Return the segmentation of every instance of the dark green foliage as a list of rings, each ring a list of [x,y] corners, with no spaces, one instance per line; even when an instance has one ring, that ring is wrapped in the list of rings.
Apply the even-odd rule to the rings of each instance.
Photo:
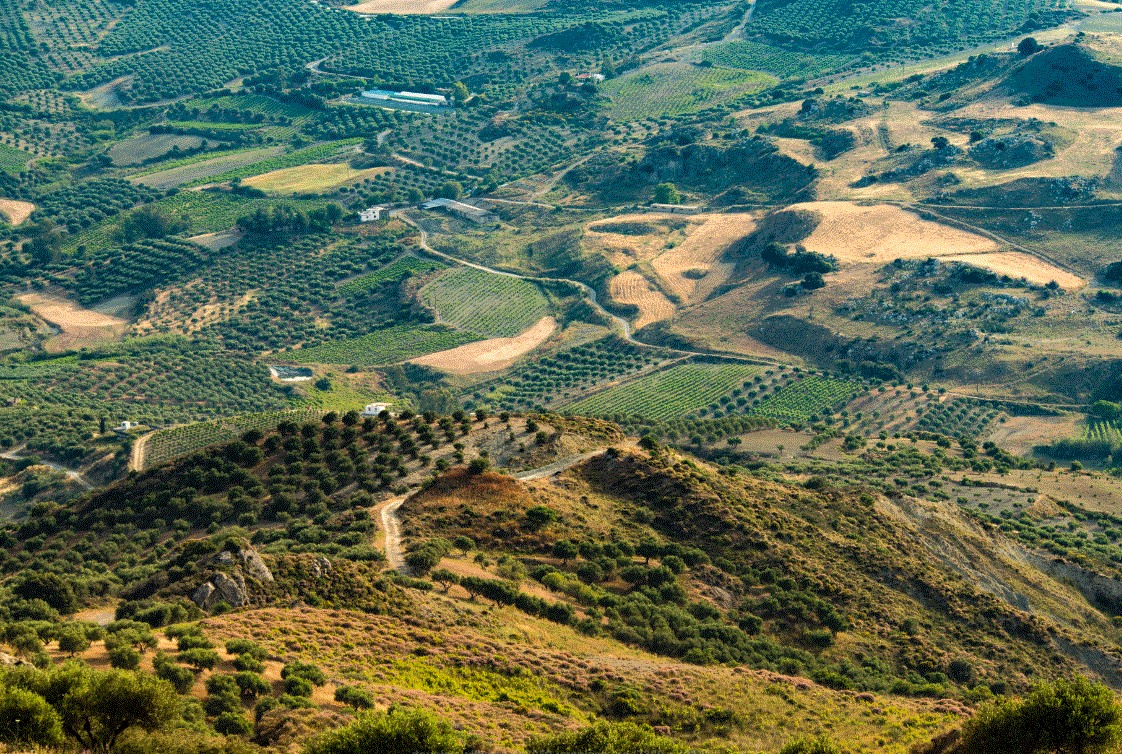
[[[336,689],[334,696],[335,701],[341,702],[357,710],[367,709],[371,708],[374,704],[373,698],[370,693],[358,687],[350,686],[341,686]]]
[[[80,602],[72,587],[71,582],[54,573],[42,572],[28,573],[20,579],[14,586],[12,590],[15,595],[28,600],[41,599],[60,613],[65,615],[75,612],[80,606]]]
[[[195,672],[188,668],[176,663],[165,654],[159,652],[152,662],[156,676],[170,683],[179,694],[185,694],[189,692],[195,681]]]
[[[985,706],[964,726],[963,735],[957,751],[973,754],[1041,754],[1056,752],[1092,754],[1114,750],[1122,740],[1122,711],[1111,689],[1079,677],[1039,685],[1023,700],[1003,699]]]
[[[224,735],[233,736],[248,736],[253,733],[253,723],[240,713],[235,711],[225,711],[218,715],[214,721],[213,726],[215,731]]]
[[[134,728],[150,731],[167,726],[177,714],[178,702],[172,687],[163,681],[149,676],[117,670],[97,671],[76,663],[68,663],[45,671],[9,670],[0,677],[0,684],[9,688],[20,688],[44,698],[60,716],[64,733],[95,754],[108,754],[125,731]]]

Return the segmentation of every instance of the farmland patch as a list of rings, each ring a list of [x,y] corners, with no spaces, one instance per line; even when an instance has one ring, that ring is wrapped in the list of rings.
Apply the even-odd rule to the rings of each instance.
[[[529,328],[515,337],[495,338],[468,344],[415,359],[413,363],[431,367],[456,374],[472,374],[496,371],[510,366],[545,342],[555,331],[557,323],[553,317],[545,316]]]
[[[998,245],[990,239],[923,219],[911,212],[889,205],[862,206],[851,202],[829,201],[793,205],[790,209],[811,211],[818,216],[819,221],[813,232],[802,242],[808,250],[834,256],[842,263],[885,263],[900,258],[940,257],[958,254],[976,254],[999,251]]]
[[[39,317],[58,329],[60,333],[45,344],[48,350],[56,352],[78,348],[113,339],[123,334],[129,325],[126,321],[117,317],[84,308],[74,302],[59,296],[41,293],[29,293],[19,297],[20,301],[31,309]]]
[[[675,305],[643,276],[632,270],[628,270],[614,277],[610,282],[609,288],[612,299],[621,305],[637,307],[639,316],[634,319],[633,326],[638,330],[650,324],[670,318],[676,311]]]
[[[0,199],[0,216],[6,217],[10,224],[14,226],[18,226],[27,220],[35,209],[35,205],[30,202],[8,199]]]
[[[655,420],[667,420],[693,414],[705,408],[712,402],[736,389],[761,371],[757,365],[688,363],[671,367],[609,389],[570,405],[563,410],[567,413],[607,416],[620,414]]]
[[[277,170],[245,179],[242,184],[268,193],[285,195],[326,192],[365,179],[390,172],[392,168],[378,167],[361,170],[355,169],[346,164],[334,163],[332,164],[309,164]]]
[[[1076,290],[1086,285],[1086,281],[1076,275],[1043,260],[1021,252],[999,252],[969,255],[958,255],[943,257],[946,261],[957,261],[987,269],[999,274],[1015,279],[1023,278],[1036,285],[1044,285],[1054,281],[1062,288],[1069,290]]]
[[[389,365],[434,352],[451,349],[477,339],[478,337],[439,325],[413,326],[404,325],[384,329],[360,337],[327,342],[316,346],[291,352],[288,357],[297,363],[323,363],[346,364],[364,367]]]
[[[410,15],[428,15],[442,12],[447,10],[456,4],[457,0],[369,0],[353,5],[345,6],[346,9],[360,14],[371,15],[387,14]]]
[[[611,100],[607,115],[614,121],[630,121],[678,115],[705,109],[767,87],[776,81],[775,77],[762,73],[711,67],[707,68],[684,63],[659,63],[638,69],[606,82],[602,90]]]
[[[133,182],[159,189],[171,188],[211,178],[232,170],[260,162],[281,152],[281,147],[266,148],[241,151],[208,159],[195,160],[179,166],[134,176],[130,178]]]
[[[690,303],[703,298],[726,280],[731,273],[733,265],[717,261],[722,253],[734,242],[752,232],[756,226],[755,220],[747,214],[721,214],[706,216],[697,224],[688,229],[686,239],[653,260],[651,265],[668,286],[683,302]]]
[[[198,149],[203,143],[203,139],[197,136],[170,134],[147,134],[123,140],[113,145],[108,152],[113,164],[119,166],[133,166],[182,150]]]
[[[521,279],[497,275],[466,267],[458,267],[446,271],[419,291],[419,300],[435,311],[441,321],[472,333],[487,337],[514,337],[549,314],[549,302],[536,284]]]

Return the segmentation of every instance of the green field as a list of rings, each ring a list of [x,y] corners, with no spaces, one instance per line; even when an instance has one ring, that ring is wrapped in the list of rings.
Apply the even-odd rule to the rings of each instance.
[[[850,381],[818,376],[804,376],[789,383],[769,397],[762,400],[749,413],[760,417],[774,419],[781,422],[799,422],[806,421],[823,412],[832,412],[851,399],[859,390],[858,384]]]
[[[277,170],[299,166],[333,157],[346,148],[361,143],[362,139],[347,139],[339,141],[318,144],[271,157],[264,160],[232,169],[204,179],[196,180],[195,184],[215,182],[220,183],[262,174]]]
[[[396,326],[355,338],[329,342],[310,348],[293,351],[287,356],[294,361],[304,363],[345,364],[363,367],[382,366],[401,362],[419,356],[456,347],[478,339],[468,334],[437,325],[418,326]]]
[[[761,71],[775,75],[783,79],[818,76],[844,67],[854,60],[853,55],[806,54],[754,41],[737,41],[723,43],[705,48],[703,59],[717,66],[734,69]]]
[[[107,152],[114,164],[120,166],[134,166],[161,157],[177,147],[182,150],[199,148],[203,140],[197,136],[170,134],[145,134],[118,142]]]
[[[549,302],[539,288],[533,283],[515,278],[497,275],[466,267],[458,267],[445,273],[421,289],[419,299],[438,313],[441,320],[469,332],[486,337],[511,337],[523,331],[549,313]]]
[[[345,296],[353,295],[364,292],[387,283],[399,281],[411,274],[422,274],[440,269],[446,265],[433,260],[423,259],[410,255],[406,255],[395,260],[381,269],[346,282],[337,289],[338,293]]]
[[[565,407],[564,413],[606,416],[621,414],[655,420],[667,420],[695,413],[737,388],[761,372],[761,367],[744,364],[721,364],[690,363],[678,365],[609,389]]]
[[[200,155],[172,163],[161,165],[158,170],[138,173],[132,177],[135,182],[161,189],[209,182],[217,176],[230,174],[239,169],[248,169],[250,175],[255,172],[252,166],[262,163],[280,152],[280,148],[271,147],[236,151],[216,156]]]
[[[607,113],[613,121],[630,121],[679,115],[705,109],[767,87],[776,81],[774,77],[764,73],[712,67],[708,68],[681,63],[661,63],[641,68],[605,82],[602,92],[612,100]]]
[[[0,171],[11,173],[17,173],[24,169],[25,166],[32,156],[26,152],[0,143]]]

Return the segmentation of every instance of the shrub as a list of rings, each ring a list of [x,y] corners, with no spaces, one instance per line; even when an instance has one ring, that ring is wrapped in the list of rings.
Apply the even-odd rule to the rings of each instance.
[[[357,687],[349,686],[341,686],[336,689],[334,696],[335,701],[340,702],[352,707],[357,710],[371,708],[374,703],[372,696],[365,690]]]
[[[108,653],[110,664],[115,668],[127,670],[134,670],[139,667],[141,658],[140,653],[128,645],[114,646]]]
[[[62,721],[57,711],[41,696],[24,689],[12,688],[0,691],[0,741],[7,744],[52,746],[62,743]]]
[[[236,670],[245,672],[260,673],[265,670],[265,664],[261,660],[254,656],[247,654],[236,656],[232,664]]]
[[[199,670],[208,669],[213,669],[217,664],[220,659],[218,653],[211,649],[197,648],[193,648],[179,653],[177,657],[179,661]]]
[[[224,735],[232,735],[249,736],[253,731],[253,724],[243,715],[237,712],[227,711],[218,715],[213,724],[215,731]]]
[[[531,739],[526,746],[528,754],[585,754],[592,751],[601,754],[685,754],[688,750],[686,746],[674,740],[660,736],[647,727],[628,722],[617,723],[599,722],[578,731],[567,732]]]
[[[1088,754],[1111,751],[1122,742],[1122,709],[1110,689],[1080,677],[1072,680],[1060,680],[1039,685],[1021,701],[1002,699],[983,707],[964,727],[959,750],[979,754],[1042,754],[1046,752],[1076,752]]]
[[[803,738],[797,739],[788,743],[782,747],[779,754],[841,754],[841,749],[829,739],[825,737],[817,738]]]
[[[259,674],[255,672],[243,672],[235,673],[234,678],[242,696],[255,697],[269,693],[271,689],[267,681]]]
[[[462,737],[445,721],[426,711],[393,708],[387,712],[365,713],[352,724],[323,734],[305,746],[305,754],[404,754],[408,752],[424,752],[428,754],[461,754],[465,747]]]
[[[156,676],[170,683],[179,694],[187,694],[195,683],[195,673],[190,669],[177,664],[165,655],[160,654],[154,660],[154,668]]]
[[[233,639],[226,642],[226,651],[231,654],[235,654],[241,656],[251,656],[263,661],[267,657],[267,653],[265,649],[251,640],[245,639]]]
[[[285,679],[285,692],[289,695],[299,697],[310,697],[314,690],[313,684],[305,678],[298,676],[292,676]]]

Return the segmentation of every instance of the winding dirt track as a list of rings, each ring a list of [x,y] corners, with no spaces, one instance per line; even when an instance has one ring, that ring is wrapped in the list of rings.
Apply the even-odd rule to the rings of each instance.
[[[381,523],[383,535],[383,549],[390,567],[403,575],[410,575],[410,570],[406,564],[404,549],[402,543],[402,519],[399,510],[409,495],[405,495],[392,498],[384,502],[378,510],[378,519]],[[604,452],[603,448],[566,457],[542,467],[517,473],[512,476],[519,481],[527,481],[544,478],[557,474]]]

